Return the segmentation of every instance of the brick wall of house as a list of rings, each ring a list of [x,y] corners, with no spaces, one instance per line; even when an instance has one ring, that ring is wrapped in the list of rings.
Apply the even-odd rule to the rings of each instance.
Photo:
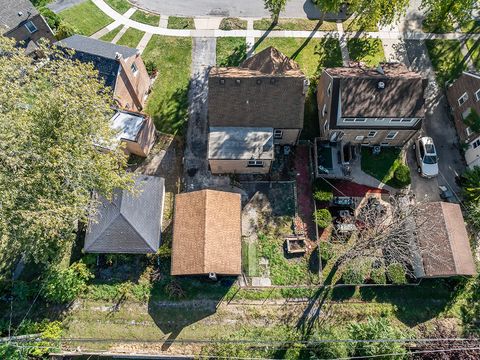
[[[52,42],[56,41],[52,31],[46,22],[39,13],[28,20],[23,22],[17,27],[3,34],[8,37],[14,38],[17,42],[24,41],[26,42],[30,40],[37,42],[40,38],[44,38]],[[33,21],[32,22],[38,30],[34,33],[30,33],[24,25],[29,21]]]
[[[126,60],[122,59],[123,63],[122,69],[116,83],[114,94],[115,99],[121,108],[133,111],[142,111],[145,105],[145,99],[150,86],[150,79],[140,54],[135,56],[132,56]],[[134,62],[138,70],[137,74],[134,76],[130,68]]]
[[[410,139],[415,136],[418,131],[414,129],[402,130],[380,129],[382,130],[366,129],[341,129],[344,133],[342,140],[343,143],[359,144],[368,145],[384,145],[400,147],[404,145]],[[398,132],[394,139],[390,140],[386,139],[387,136],[390,131]],[[375,131],[376,131],[375,137],[368,137],[369,133]],[[363,140],[357,139],[358,136],[362,136],[365,138]],[[338,128],[334,131],[340,131]]]
[[[329,84],[333,85],[333,81],[331,77],[327,73],[323,72],[318,82],[317,89],[317,103],[319,120],[320,130],[320,138],[326,140],[329,136],[329,131],[325,129],[325,124],[330,121],[330,114],[332,101],[331,96],[331,92],[328,92]],[[326,110],[325,115],[322,114],[324,106],[326,106]]]
[[[272,160],[263,160],[264,166],[262,167],[247,167],[248,160],[215,160],[209,159],[209,163],[212,174],[265,174],[269,173],[271,165]]]
[[[279,128],[274,130],[278,130],[282,131],[283,135],[281,139],[275,139],[274,137],[274,144],[281,145],[285,145],[296,144],[301,132],[301,129],[283,129]]]

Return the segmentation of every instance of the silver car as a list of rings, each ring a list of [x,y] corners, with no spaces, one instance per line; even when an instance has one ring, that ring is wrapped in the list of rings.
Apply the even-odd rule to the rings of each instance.
[[[419,137],[414,144],[414,148],[418,165],[418,171],[421,176],[427,178],[432,178],[438,175],[439,170],[438,167],[438,158],[433,140],[431,137]]]

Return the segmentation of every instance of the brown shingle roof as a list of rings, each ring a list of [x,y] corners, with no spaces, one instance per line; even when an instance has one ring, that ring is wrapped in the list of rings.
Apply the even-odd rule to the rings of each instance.
[[[248,59],[239,67],[220,68],[215,67],[210,70],[208,85],[209,89],[208,96],[209,125],[217,127],[266,127],[299,129],[303,127],[303,120],[306,84],[306,78],[295,62],[273,48],[268,48]]]
[[[339,89],[341,104],[342,117],[406,117],[410,118],[417,117],[422,119],[425,115],[425,106],[424,91],[426,84],[420,74],[411,71],[402,64],[388,63],[382,66],[382,73],[376,69],[355,67],[330,68],[325,70],[334,80]],[[378,86],[379,82],[383,82],[385,88],[381,89]]]
[[[241,273],[241,199],[240,194],[210,190],[203,190],[178,194],[175,199],[175,211],[173,233],[171,275],[196,275],[212,273],[227,275],[237,275]]]
[[[435,202],[422,205],[422,212],[417,220],[421,223],[426,222],[426,225],[420,225],[418,229],[418,240],[422,253],[424,271],[426,277],[440,277],[460,275],[475,275],[476,271],[466,229],[460,207],[458,204],[442,202]]]

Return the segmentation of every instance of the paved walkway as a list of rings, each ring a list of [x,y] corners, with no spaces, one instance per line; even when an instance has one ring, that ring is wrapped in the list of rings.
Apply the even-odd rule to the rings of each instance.
[[[290,30],[278,31],[248,30],[240,30],[196,29],[192,30],[182,29],[169,29],[157,26],[153,26],[137,22],[126,17],[118,13],[107,5],[103,0],[92,0],[103,12],[120,24],[149,33],[167,36],[190,37],[248,37],[259,38],[267,34],[271,37],[315,38],[332,37],[330,36],[339,37],[340,35],[338,31],[318,31],[313,34],[309,31],[288,31]],[[345,33],[348,37],[369,36],[373,38],[388,39],[394,40],[399,39],[413,40],[440,39],[464,40],[468,37],[476,40],[480,39],[480,34],[463,34],[459,33],[437,34],[425,33],[419,30],[412,31],[408,30],[402,31],[393,30],[391,31],[385,31],[361,33]],[[183,2],[179,2],[182,6],[186,6]]]

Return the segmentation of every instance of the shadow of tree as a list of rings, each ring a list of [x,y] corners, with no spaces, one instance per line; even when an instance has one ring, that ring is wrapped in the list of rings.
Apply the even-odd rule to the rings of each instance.
[[[219,61],[218,66],[227,67],[231,67],[238,66],[246,59],[247,55],[247,48],[246,43],[242,43],[242,44],[237,46],[233,49],[232,53],[225,58]]]
[[[350,39],[348,43],[348,49],[350,54],[350,58],[355,61],[359,61],[363,58],[369,56],[373,56],[377,53],[378,49],[378,42],[374,39],[365,36],[363,37]]]

